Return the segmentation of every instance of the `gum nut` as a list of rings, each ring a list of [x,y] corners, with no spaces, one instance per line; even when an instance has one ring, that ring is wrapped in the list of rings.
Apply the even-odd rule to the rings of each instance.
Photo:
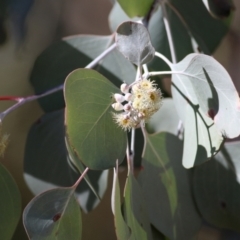
[[[126,93],[124,97],[126,101],[130,101],[132,96],[132,94],[130,93]]]
[[[123,109],[125,110],[123,111],[130,111],[131,109],[131,105],[129,104],[125,104]]]

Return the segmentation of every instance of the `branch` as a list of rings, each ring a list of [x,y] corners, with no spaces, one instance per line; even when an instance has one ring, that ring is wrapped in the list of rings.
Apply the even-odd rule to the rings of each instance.
[[[62,84],[52,89],[47,91],[44,93],[38,95],[34,95],[26,97],[20,97],[8,96],[4,96],[0,97],[0,100],[13,100],[18,102],[12,106],[4,111],[0,113],[0,121],[1,123],[6,115],[7,115],[19,107],[27,103],[41,98],[52,94],[57,92],[63,90],[64,86],[64,84]],[[103,52],[85,67],[89,69],[94,67],[104,58],[112,51],[116,48],[116,44],[113,44]]]

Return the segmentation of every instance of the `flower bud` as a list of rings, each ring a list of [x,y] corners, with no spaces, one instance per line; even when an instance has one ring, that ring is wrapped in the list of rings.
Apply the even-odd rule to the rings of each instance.
[[[121,103],[117,102],[118,103],[113,103],[112,106],[114,110],[119,111],[123,110],[123,105]]]
[[[132,94],[130,93],[126,93],[124,97],[126,101],[130,101],[132,97]]]
[[[126,111],[127,112],[131,110],[131,108],[132,108],[130,104],[125,104],[123,108],[125,112]]]
[[[121,84],[120,88],[121,92],[126,93],[130,92],[129,91],[129,87],[126,83],[122,83],[124,84]]]
[[[114,100],[115,98],[116,102],[120,103],[124,101],[125,99],[125,97],[123,95],[116,93],[114,95]]]

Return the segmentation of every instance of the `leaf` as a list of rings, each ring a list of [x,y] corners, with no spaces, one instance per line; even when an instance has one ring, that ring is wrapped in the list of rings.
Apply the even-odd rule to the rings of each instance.
[[[173,66],[173,69],[179,71],[179,74],[173,74],[173,82],[178,85],[181,84],[185,90],[183,92],[188,99],[194,104],[198,104],[206,116],[213,119],[216,126],[223,135],[229,138],[233,138],[239,136],[240,132],[239,123],[240,125],[240,102],[238,94],[234,85],[227,71],[215,60],[209,56],[201,54],[190,54],[181,62]],[[191,87],[187,85],[191,83]],[[192,90],[188,91],[192,86]]]
[[[225,143],[222,149],[215,157],[215,159],[197,167],[194,170],[193,184],[194,196],[198,209],[205,220],[211,224],[220,228],[230,229],[239,232],[240,218],[239,211],[240,213],[240,167],[239,163],[240,149],[240,141],[230,143]]]
[[[134,16],[142,17],[146,15],[149,11],[154,1],[155,0],[118,0],[119,3],[124,10],[130,18],[131,17],[136,17]]]
[[[128,21],[123,23],[117,28],[116,33],[115,40],[117,45],[117,49],[131,62],[137,65],[138,66],[149,62],[153,59],[155,52],[155,51],[151,43],[150,37],[148,31],[144,25],[139,23]]]
[[[204,4],[207,9],[211,14],[213,17],[220,18],[229,17],[231,13],[234,9],[234,5],[232,1],[230,0],[222,0],[218,1],[210,0],[202,0]]]
[[[74,150],[85,165],[91,169],[102,170],[109,168],[114,167],[116,159],[119,159],[119,164],[123,161],[126,149],[126,133],[118,127],[113,120],[111,112],[112,112],[112,100],[111,95],[120,91],[103,76],[94,70],[86,69],[79,69],[71,73],[66,80],[65,87],[65,95],[66,105],[65,120],[67,129],[67,135],[70,145]]]
[[[159,111],[154,114],[147,123],[146,126],[147,131],[151,134],[152,133],[166,132],[171,133],[174,135],[176,135],[178,131],[179,123],[179,119],[173,100],[170,98],[165,98],[161,107]]]
[[[120,190],[117,170],[115,168],[114,170],[113,182],[112,191],[112,195],[111,202],[112,210],[114,215],[114,219],[116,231],[117,239],[120,240],[126,240],[130,239],[130,237],[131,233],[129,228],[124,220],[121,209],[121,203]]]
[[[31,200],[32,201],[28,204],[23,213],[23,219],[24,225],[30,239],[46,240],[49,239],[68,239],[77,240],[81,239],[82,232],[82,228],[81,213],[78,203],[74,196],[74,188],[57,188],[43,193]]]
[[[31,75],[30,80],[36,93],[39,94],[62,84],[63,84],[65,79],[70,72],[80,67],[84,67],[99,55],[111,45],[112,36],[103,36],[81,35],[69,37],[48,47],[36,60]],[[133,65],[129,62],[115,49],[100,62],[102,63],[95,68],[111,80],[114,84],[119,85],[124,81],[129,83],[133,81],[135,78],[136,71]],[[48,112],[64,108],[65,104],[62,90],[43,98],[39,98],[39,103],[46,113]]]
[[[144,201],[143,195],[141,191],[141,189],[133,175],[130,173],[128,176],[125,187],[124,194],[124,215],[126,223],[127,223],[131,230],[131,240],[151,240],[152,238],[150,224],[146,210],[146,207]]]
[[[138,179],[143,192],[147,207],[150,221],[157,230],[161,232],[170,239],[178,240],[187,239],[193,239],[201,227],[201,219],[196,209],[192,195],[190,183],[190,172],[182,167],[180,159],[182,155],[182,142],[174,135],[167,133],[159,133],[161,134],[147,135],[146,149],[144,154],[143,163],[143,169],[140,173]]]
[[[65,144],[64,110],[60,110],[58,111],[46,114],[35,123],[32,126],[28,135],[26,143],[24,161],[24,177],[28,186],[34,195],[38,195],[44,191],[57,187],[66,187],[74,184],[78,178],[83,169],[79,169],[79,171],[69,165],[68,158],[70,157]],[[82,181],[75,191],[76,197],[78,200],[82,209],[86,212],[88,212],[95,208],[100,202],[99,197],[102,198],[107,188],[108,170],[104,171],[89,171],[84,178],[87,181]],[[82,163],[77,158],[75,162]]]
[[[12,239],[15,230],[21,215],[21,196],[17,186],[14,180],[10,174],[1,163],[0,165],[0,213],[1,211],[0,218],[0,228],[1,238],[5,240]]]

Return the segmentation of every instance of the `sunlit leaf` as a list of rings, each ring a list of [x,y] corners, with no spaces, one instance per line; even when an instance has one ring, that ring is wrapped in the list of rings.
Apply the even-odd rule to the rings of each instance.
[[[65,84],[65,92],[66,108],[65,119],[67,130],[67,135],[70,145],[74,150],[86,166],[92,169],[101,170],[114,167],[116,159],[119,159],[119,164],[123,161],[126,149],[126,133],[115,124],[112,117],[112,109],[111,105],[113,102],[111,95],[120,91],[114,85],[103,76],[94,70],[84,69],[80,69],[71,73],[68,77]]]
[[[23,222],[26,230],[30,239],[46,240],[49,239],[68,239],[77,240],[81,239],[82,229],[81,212],[77,201],[74,196],[74,188],[57,188],[46,192],[41,194],[33,199],[27,206],[24,211],[23,216]]]
[[[113,40],[113,36],[76,35],[78,36],[69,37],[48,47],[36,60],[31,75],[30,80],[36,93],[39,94],[64,83],[65,79],[70,72],[80,67],[85,67],[94,59],[110,46]],[[133,65],[129,62],[115,49],[100,62],[100,65],[97,65],[96,69],[113,82],[114,84],[119,85],[123,82],[132,82],[135,78],[135,73],[136,71]],[[65,105],[62,91],[58,91],[58,92],[39,99],[41,107],[47,112],[64,108]]]
[[[237,137],[240,133],[240,102],[238,93],[227,71],[215,60],[209,56],[201,54],[190,54],[182,61],[172,68],[180,73],[178,74],[173,74],[173,82],[180,88],[181,85],[182,92],[188,100],[189,99],[193,104],[199,105],[204,114],[213,120],[216,126],[222,134],[224,136],[230,138]]]
[[[136,16],[141,17],[146,15],[150,9],[154,1],[155,0],[118,0],[119,3],[126,13],[127,15],[131,17],[135,17]]]
[[[111,201],[112,209],[114,215],[114,219],[116,231],[117,239],[120,240],[125,240],[130,239],[131,232],[124,219],[122,214],[121,205],[120,189],[119,184],[118,176],[115,168],[114,170],[113,182],[112,193],[112,197]]]
[[[47,113],[35,123],[32,126],[28,135],[25,149],[24,164],[24,178],[28,186],[34,195],[37,195],[47,190],[58,187],[65,187],[73,185],[85,168],[82,164],[82,169],[70,167],[68,159],[72,159],[66,148],[65,142],[64,109],[56,112]],[[108,170],[103,171],[89,171],[85,177],[86,182],[82,181],[75,191],[75,195],[79,202],[82,209],[86,212],[90,211],[96,207],[99,203],[99,197],[102,198],[106,190],[107,186]],[[75,163],[81,164],[80,160],[75,158]]]
[[[222,149],[213,160],[206,163],[195,168],[194,173],[193,183],[194,197],[198,208],[201,214],[207,222],[221,228],[231,229],[239,232],[240,220],[240,176],[240,142],[226,143]]]
[[[165,235],[170,239],[178,240],[187,239],[193,239],[201,227],[201,219],[193,202],[189,174],[189,170],[184,169],[181,164],[182,148],[182,143],[178,138],[171,134],[167,133],[159,133],[161,134],[147,135],[147,143],[143,161],[143,169],[140,173],[139,178],[140,185],[143,191],[147,206],[150,220],[154,227]]]
[[[199,165],[208,160],[218,152],[223,142],[223,138],[211,119],[207,117],[203,114],[201,110],[196,107],[187,104],[185,110],[184,139],[184,147],[182,163],[185,168],[190,168],[195,165]]]
[[[151,230],[149,221],[143,196],[143,193],[142,193],[139,185],[134,176],[130,173],[127,179],[127,180],[124,193],[124,214],[125,220],[128,226],[130,227],[131,231],[131,240],[151,240],[152,238]]]
[[[138,66],[147,63],[153,59],[155,52],[155,51],[151,43],[150,37],[148,31],[144,25],[143,24],[129,21],[123,23],[117,28],[116,33],[115,39],[117,46],[118,50],[131,62],[137,65]]]
[[[0,164],[0,218],[0,231],[1,239],[8,240],[12,239],[12,237],[18,222],[21,215],[21,196],[17,186],[15,182],[9,172]]]

